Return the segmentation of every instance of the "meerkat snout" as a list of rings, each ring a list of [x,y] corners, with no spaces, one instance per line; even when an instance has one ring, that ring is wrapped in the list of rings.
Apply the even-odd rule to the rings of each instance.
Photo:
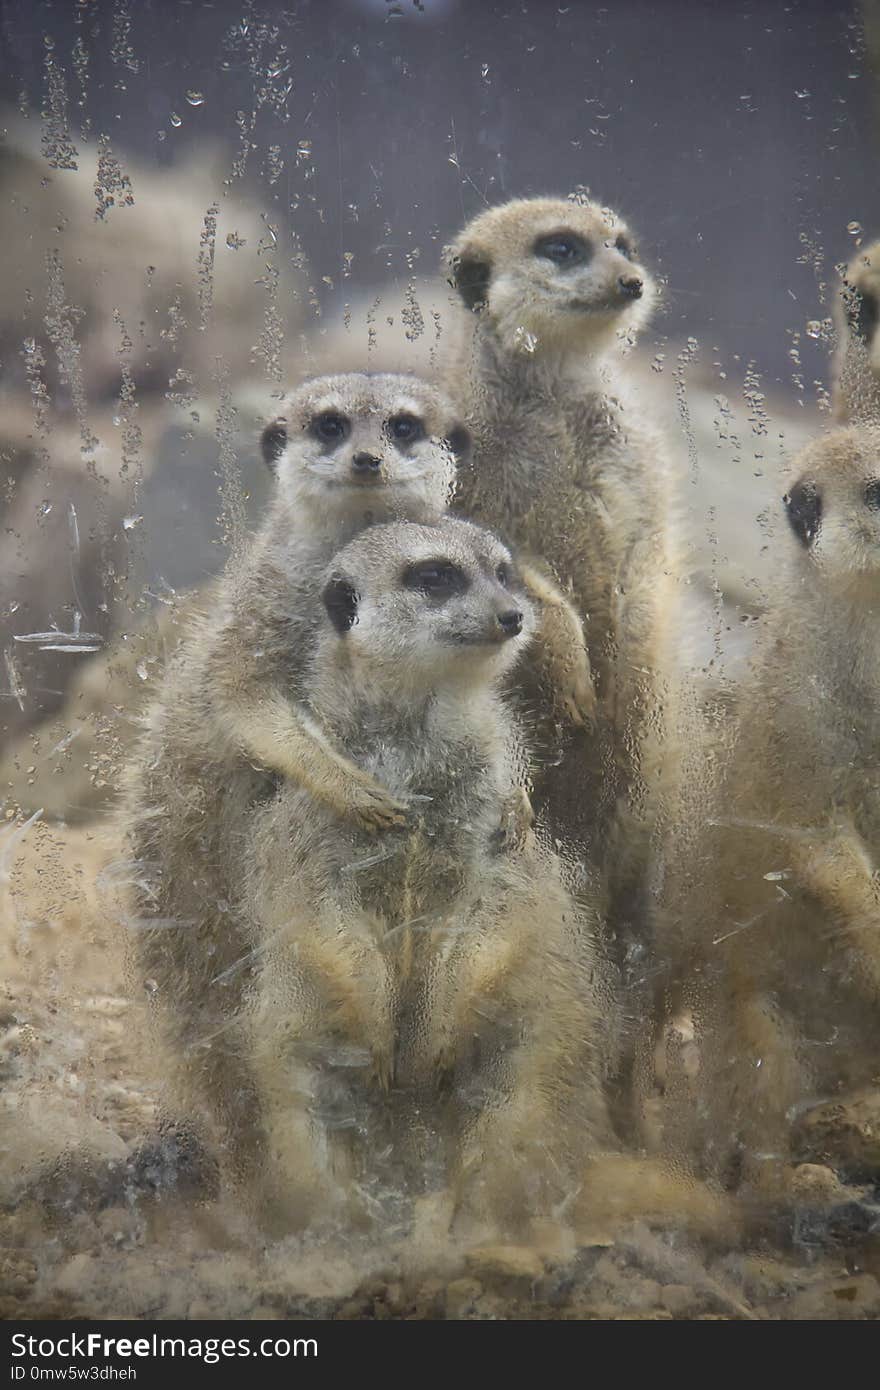
[[[517,636],[522,632],[523,624],[523,614],[519,609],[507,608],[496,613],[497,623],[501,631],[503,639]]]
[[[357,477],[378,479],[380,475],[382,466],[382,459],[376,455],[364,452],[359,452],[352,457],[352,471]]]
[[[633,276],[620,276],[618,279],[618,285],[622,294],[626,297],[632,299],[637,299],[641,298],[643,291],[643,282],[640,278]]]

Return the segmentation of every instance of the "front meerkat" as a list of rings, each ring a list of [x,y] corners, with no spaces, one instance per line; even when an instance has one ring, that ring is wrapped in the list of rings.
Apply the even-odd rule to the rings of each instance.
[[[518,730],[496,689],[535,628],[533,612],[507,551],[493,536],[463,521],[447,520],[432,528],[404,522],[368,528],[340,552],[320,583],[313,651],[302,680],[302,700],[317,735],[411,811],[407,825],[389,829],[380,841],[354,818],[341,818],[303,785],[290,780],[224,830],[223,846],[235,891],[223,916],[204,912],[196,924],[147,932],[141,961],[174,1011],[197,1093],[206,1075],[214,1080],[207,1101],[239,1173],[262,1169],[264,1197],[284,1226],[344,1211],[354,1183],[371,1181],[356,1155],[358,1136],[368,1141],[363,1164],[384,1147],[377,1135],[391,1134],[387,1167],[412,1148],[425,1172],[438,1165],[456,1186],[460,1204],[512,1223],[576,1189],[577,1157],[606,1138],[598,1059],[596,995],[590,933],[561,887],[555,861],[529,836],[516,854],[498,836],[499,818],[521,775]]]
[[[671,723],[669,640],[675,629],[676,588],[670,521],[670,479],[665,455],[622,390],[614,360],[647,320],[657,295],[654,282],[640,263],[631,234],[617,215],[590,202],[532,199],[511,202],[476,217],[449,249],[450,276],[467,312],[468,341],[451,366],[447,384],[474,436],[474,459],[459,470],[455,507],[506,535],[527,555],[547,565],[582,617],[599,707],[596,737],[575,730],[561,757],[555,741],[536,789],[554,827],[575,838],[602,879],[620,959],[634,983],[644,974],[645,918],[650,916],[650,842],[663,796],[672,797],[673,766],[667,739]]]
[[[834,416],[841,423],[880,423],[880,297],[880,240],[861,251],[848,265],[843,276],[843,286],[837,303],[836,322],[837,343],[832,396]]]
[[[878,1078],[880,1043],[880,793],[876,761],[880,738],[880,427],[840,429],[812,443],[799,458],[799,478],[784,500],[791,528],[790,553],[745,697],[717,804],[697,848],[696,887],[680,929],[687,940],[697,930],[696,963],[688,986],[701,1027],[701,1067],[697,1081],[699,1142],[710,1166],[742,1168],[747,1179],[770,1191],[785,1181],[791,1156],[808,1156],[793,1135],[794,1121],[816,1101],[839,1097]]]

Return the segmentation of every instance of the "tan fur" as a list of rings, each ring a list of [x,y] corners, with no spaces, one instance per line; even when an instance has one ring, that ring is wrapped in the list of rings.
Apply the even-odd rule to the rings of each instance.
[[[391,1143],[383,1171],[403,1181],[452,1180],[462,1220],[484,1215],[513,1228],[566,1195],[584,1153],[607,1140],[599,1077],[597,989],[590,932],[561,886],[557,864],[527,833],[521,850],[508,852],[497,830],[523,776],[518,731],[495,689],[535,624],[530,606],[500,542],[466,523],[448,520],[435,527],[400,524],[368,528],[344,549],[316,584],[332,619],[334,594],[354,596],[356,622],[339,632],[315,598],[313,653],[301,678],[301,699],[313,732],[369,782],[411,808],[407,827],[393,828],[378,843],[361,821],[340,818],[298,780],[222,787],[203,740],[201,694],[178,673],[153,721],[136,780],[133,831],[144,916],[193,918],[142,933],[141,970],[155,980],[177,1035],[184,1083],[193,1107],[208,1107],[235,1174],[261,1174],[264,1206],[287,1226],[334,1217],[365,1218],[364,1183],[377,1201],[375,1154]],[[402,582],[409,565],[437,560],[458,566],[468,579],[467,591],[441,602]],[[521,612],[522,633],[504,636],[498,615]]]
[[[877,792],[880,579],[880,495],[869,489],[880,477],[880,429],[864,427],[836,431],[810,445],[799,458],[799,480],[786,499],[795,535],[782,534],[788,557],[747,688],[725,776],[694,852],[693,889],[675,913],[680,934],[692,954],[685,994],[698,1022],[699,1072],[670,1128],[696,1121],[696,1143],[706,1164],[732,1181],[739,1166],[761,1191],[786,1186],[792,1152],[792,1126],[804,1109],[880,1077],[880,891],[880,803]]]
[[[835,313],[837,344],[835,356],[832,398],[834,417],[842,423],[877,423],[880,419],[880,335],[877,331],[880,305],[880,240],[861,250],[846,267]]]

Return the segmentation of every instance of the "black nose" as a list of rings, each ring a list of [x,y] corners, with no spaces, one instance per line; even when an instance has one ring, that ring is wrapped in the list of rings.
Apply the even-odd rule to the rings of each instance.
[[[517,636],[522,630],[523,616],[520,610],[511,609],[498,613],[497,620],[499,625],[506,636]]]
[[[637,299],[642,296],[643,288],[643,284],[642,280],[636,277],[629,277],[621,276],[618,281],[619,287],[623,295],[628,298]]]
[[[363,452],[355,455],[352,460],[352,469],[356,474],[363,475],[377,474],[380,471],[382,462],[381,458]]]

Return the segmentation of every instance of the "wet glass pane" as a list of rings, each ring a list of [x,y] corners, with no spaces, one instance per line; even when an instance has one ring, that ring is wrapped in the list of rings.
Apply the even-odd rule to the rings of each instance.
[[[880,192],[877,187],[880,9],[874,0],[659,5],[438,0],[9,0],[0,13],[0,521],[0,1311],[4,1318],[874,1318],[880,1314],[880,788],[876,768],[880,679]]]

